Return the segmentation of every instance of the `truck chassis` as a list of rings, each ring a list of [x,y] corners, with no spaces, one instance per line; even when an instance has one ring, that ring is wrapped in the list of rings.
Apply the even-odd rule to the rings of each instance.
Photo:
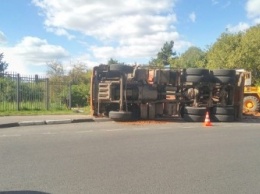
[[[244,79],[243,73],[238,72],[232,69],[224,69],[210,70],[202,68],[174,69],[164,69],[139,66],[133,66],[118,64],[107,65],[102,64],[93,68],[93,72],[91,80],[91,108],[94,116],[101,116],[108,117],[115,121],[150,120],[165,118],[173,119],[182,117],[184,121],[195,122],[203,122],[205,118],[206,112],[208,112],[212,121],[229,122],[240,120],[242,116]]]

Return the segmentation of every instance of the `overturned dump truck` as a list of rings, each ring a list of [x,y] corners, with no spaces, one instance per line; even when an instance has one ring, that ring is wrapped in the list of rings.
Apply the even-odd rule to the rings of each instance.
[[[94,116],[104,116],[116,121],[151,120],[162,118],[174,119],[182,117],[184,121],[195,122],[204,122],[206,113],[208,112],[212,121],[229,122],[240,120],[242,116],[243,104],[244,74],[232,69],[223,69],[211,70],[200,68],[176,69],[167,69],[153,68],[142,66],[133,66],[118,64],[114,64],[108,65],[102,64],[93,68],[93,73],[91,81],[91,103],[92,111]]]

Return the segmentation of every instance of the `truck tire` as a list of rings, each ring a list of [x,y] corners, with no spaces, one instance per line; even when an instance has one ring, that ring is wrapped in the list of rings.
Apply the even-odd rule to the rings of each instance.
[[[208,69],[198,68],[189,68],[187,69],[186,70],[186,75],[200,75],[198,76],[202,75],[207,76],[209,75],[209,70]]]
[[[115,121],[131,121],[132,119],[132,112],[118,111],[110,111],[109,114],[109,118]]]
[[[235,77],[227,76],[215,76],[214,79],[214,83],[218,83],[229,84],[234,84],[235,82]]]
[[[235,119],[235,115],[234,117],[235,111],[234,107],[213,107],[211,111],[210,118],[211,118],[213,122],[233,122]]]
[[[110,71],[117,71],[123,73],[132,73],[133,71],[133,67],[129,66],[130,65],[115,64],[111,64],[110,67]]]
[[[197,115],[204,116],[205,118],[206,112],[206,107],[187,107],[187,105],[184,109],[184,114],[193,115]]]
[[[211,119],[216,122],[233,122],[235,120],[234,115],[219,115],[221,114],[217,115],[218,114],[214,115],[211,115]]]
[[[205,119],[205,114],[204,116],[200,115],[185,114],[183,116],[184,121],[191,122],[203,122]]]
[[[234,111],[235,113],[234,108],[235,107],[213,107],[211,114],[212,112],[212,114],[223,115],[234,115]]]
[[[247,111],[254,112],[255,112],[259,111],[260,103],[258,98],[254,96],[245,96],[243,100],[243,109]]]
[[[210,80],[209,76],[205,76],[193,75],[188,75],[185,77],[185,81],[188,82],[196,83],[205,82],[209,82]]]
[[[236,75],[236,71],[233,69],[215,69],[217,70],[212,70],[213,75],[216,76],[222,76],[235,77]]]

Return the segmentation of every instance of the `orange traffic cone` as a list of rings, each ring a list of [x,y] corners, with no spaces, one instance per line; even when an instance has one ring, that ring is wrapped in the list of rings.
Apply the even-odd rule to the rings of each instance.
[[[206,115],[204,123],[204,126],[212,126],[212,124],[210,120],[208,111],[207,110]]]

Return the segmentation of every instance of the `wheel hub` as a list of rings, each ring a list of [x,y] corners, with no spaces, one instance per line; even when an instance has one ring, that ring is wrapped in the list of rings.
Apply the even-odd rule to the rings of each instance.
[[[246,105],[247,108],[252,108],[254,106],[252,102],[247,102]]]

